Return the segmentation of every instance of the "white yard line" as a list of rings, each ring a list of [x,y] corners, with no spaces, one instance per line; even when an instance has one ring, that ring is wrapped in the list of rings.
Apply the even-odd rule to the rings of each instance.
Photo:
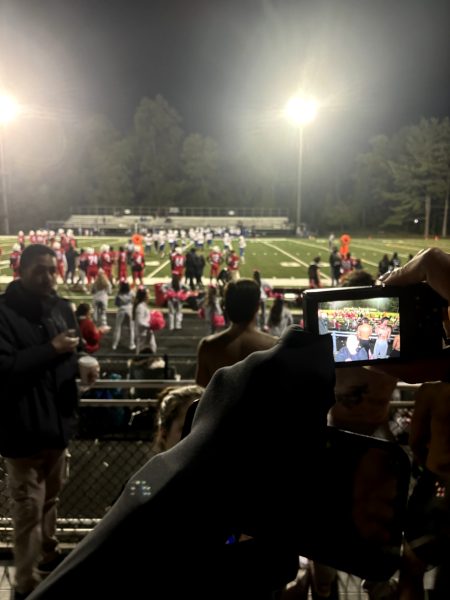
[[[152,278],[166,266],[169,264],[170,264],[170,260],[166,260],[158,266],[156,269],[147,275],[146,274],[145,279]]]
[[[266,241],[264,241],[263,244],[287,256],[298,263],[299,264],[305,267],[309,267],[309,264],[301,260],[297,257],[282,249],[277,246]],[[322,279],[327,279],[325,280],[331,281],[331,280],[330,276],[326,275],[325,274],[321,272],[321,275]]]

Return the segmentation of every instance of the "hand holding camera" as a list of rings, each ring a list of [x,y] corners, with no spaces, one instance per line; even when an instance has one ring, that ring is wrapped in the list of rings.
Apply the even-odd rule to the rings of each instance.
[[[387,362],[394,364],[409,362],[413,360],[440,356],[444,348],[445,333],[444,324],[448,309],[446,300],[424,282],[403,286],[369,286],[305,290],[303,294],[303,309],[305,329],[314,333],[329,333],[332,337],[336,366],[383,365]]]

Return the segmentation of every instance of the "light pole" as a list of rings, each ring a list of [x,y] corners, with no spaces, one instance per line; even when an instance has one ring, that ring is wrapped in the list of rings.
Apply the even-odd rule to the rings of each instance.
[[[5,149],[4,137],[6,125],[15,119],[19,111],[19,107],[15,99],[8,95],[0,93],[0,181],[3,209],[3,233],[9,236],[9,216],[7,190],[6,170]]]
[[[298,127],[298,154],[297,177],[296,212],[295,227],[295,231],[296,235],[300,231],[301,223],[302,193],[303,150],[303,134],[304,126],[313,121],[316,117],[318,110],[318,104],[316,100],[310,97],[298,95],[291,98],[288,102],[285,109],[286,115],[291,122]]]

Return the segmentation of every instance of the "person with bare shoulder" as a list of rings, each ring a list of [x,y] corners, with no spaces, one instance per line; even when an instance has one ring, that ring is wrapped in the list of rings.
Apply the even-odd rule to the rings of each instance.
[[[255,351],[266,350],[271,348],[277,343],[278,339],[258,329],[256,320],[260,301],[260,290],[256,282],[251,279],[243,278],[237,281],[228,283],[225,292],[225,310],[230,321],[230,326],[225,330],[219,333],[211,335],[201,339],[197,351],[197,366],[195,379],[197,384],[206,387],[214,374],[221,367],[232,365],[242,360]]]
[[[371,356],[370,339],[373,332],[373,327],[370,323],[368,317],[363,317],[359,323],[356,331],[356,335],[359,341],[359,345],[366,350],[369,358]]]
[[[414,411],[411,422],[410,435],[410,445],[418,464],[432,472],[442,481],[450,480],[450,384],[441,382],[424,383],[416,393]]]
[[[406,540],[402,567],[400,571],[399,600],[415,600],[424,598],[423,576],[430,563],[438,566],[434,590],[436,597],[450,597],[450,534],[450,385],[449,380],[450,356],[447,350],[439,359],[435,357],[402,367],[402,373],[397,373],[406,381],[423,383],[416,394],[410,432],[410,444],[416,464],[420,472],[408,504],[408,521],[406,525]],[[429,248],[420,251],[406,264],[382,277],[381,281],[388,285],[407,285],[425,281],[450,304],[450,255],[438,248]],[[443,318],[444,327],[448,322],[448,308]]]

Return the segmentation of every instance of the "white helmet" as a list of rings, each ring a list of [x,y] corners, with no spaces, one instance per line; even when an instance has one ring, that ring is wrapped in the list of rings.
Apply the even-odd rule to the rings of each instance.
[[[53,249],[58,250],[62,247],[61,246],[60,242],[56,241],[53,244]]]
[[[21,250],[21,247],[19,243],[14,243],[12,247],[13,251],[16,251],[17,252]]]

